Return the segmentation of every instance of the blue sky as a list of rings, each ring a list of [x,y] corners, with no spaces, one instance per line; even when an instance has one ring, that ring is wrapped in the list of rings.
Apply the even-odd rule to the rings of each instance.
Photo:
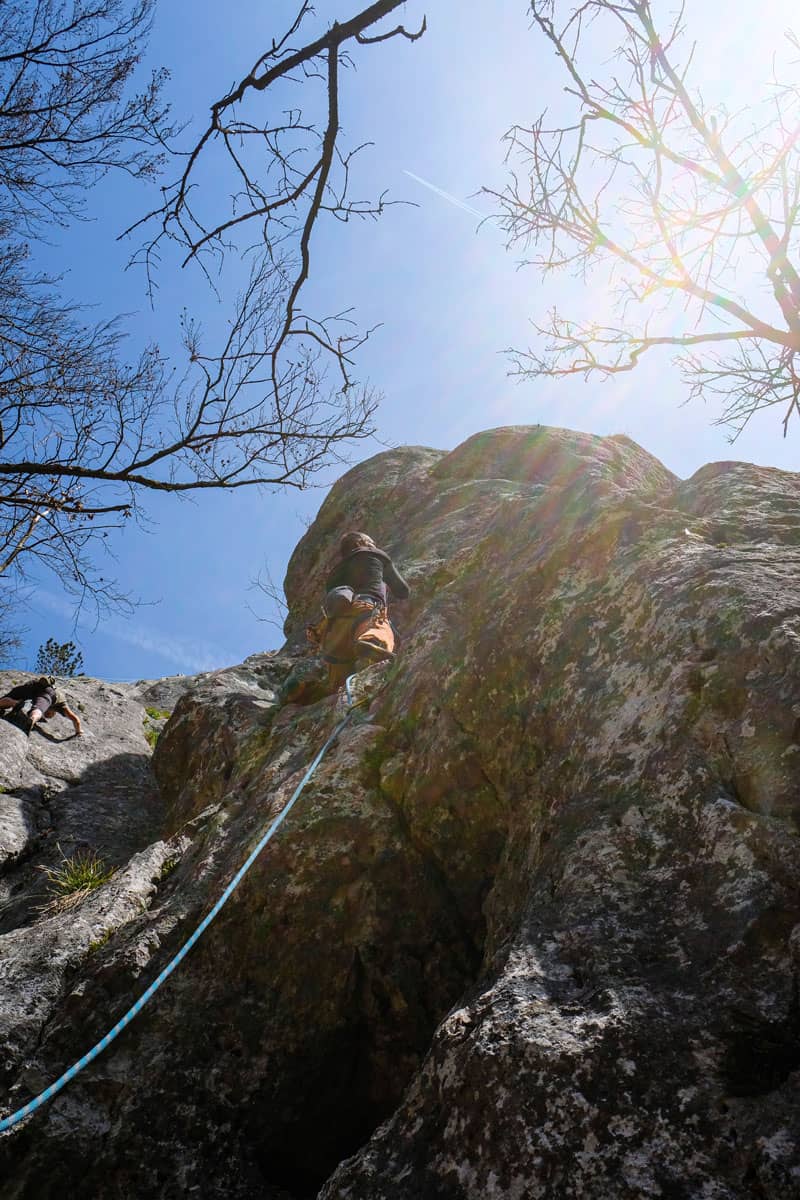
[[[415,45],[397,40],[365,50],[342,80],[342,122],[350,144],[373,141],[357,163],[352,192],[366,196],[385,190],[416,205],[390,208],[380,221],[319,227],[312,244],[313,298],[319,310],[354,306],[364,325],[383,324],[360,357],[360,372],[386,395],[377,417],[381,442],[356,446],[356,459],[404,442],[450,448],[478,430],[504,424],[541,422],[604,434],[627,433],[683,477],[708,461],[736,458],[797,470],[798,430],[783,441],[777,414],[755,420],[732,448],[703,405],[685,406],[682,383],[666,355],[609,381],[514,383],[502,350],[529,342],[529,323],[558,301],[579,306],[603,301],[568,279],[543,280],[504,250],[502,235],[491,220],[479,228],[475,214],[492,212],[480,186],[501,186],[505,178],[501,137],[511,123],[531,121],[545,105],[559,106],[563,81],[528,21],[524,0],[493,0],[492,6],[458,0],[408,1],[402,19],[412,28],[427,11],[429,32]],[[114,541],[114,573],[123,587],[144,602],[130,619],[114,617],[73,629],[74,613],[52,576],[36,580],[25,616],[29,628],[18,666],[32,666],[37,646],[49,636],[80,642],[88,672],[109,678],[153,677],[226,665],[281,641],[276,627],[258,621],[251,608],[273,617],[267,601],[249,586],[264,563],[279,582],[291,551],[321,503],[335,470],[308,492],[207,494],[196,501],[159,497],[148,503],[151,531],[128,529]],[[116,242],[116,234],[155,203],[155,191],[120,178],[106,180],[91,197],[89,221],[53,234],[42,260],[65,273],[65,290],[103,313],[127,313],[132,349],[154,335],[169,352],[177,353],[178,315],[187,305],[211,332],[225,320],[225,307],[201,287],[198,278],[168,259],[162,265],[155,308],[149,309],[141,272],[125,269],[133,245]],[[201,124],[210,104],[243,76],[295,6],[242,0],[233,7],[188,0],[162,0],[147,61],[171,69],[169,89],[176,117]],[[771,53],[792,21],[793,2],[763,0],[755,27],[749,0],[727,4],[724,30],[709,6],[695,6],[705,86],[729,101],[746,102],[748,86],[769,76]],[[339,2],[324,6],[326,17],[347,15],[361,6]]]

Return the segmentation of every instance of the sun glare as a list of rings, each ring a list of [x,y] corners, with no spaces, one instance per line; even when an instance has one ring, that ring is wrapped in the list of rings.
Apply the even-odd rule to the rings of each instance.
[[[797,83],[800,79],[800,46],[793,45],[791,30],[800,37],[800,12],[794,0],[766,0],[758,6],[757,20],[753,0],[732,0],[724,7],[725,19],[721,22],[719,8],[714,4],[689,4],[685,18],[687,41],[695,43],[691,74],[695,85],[707,91],[707,101],[722,103],[732,112],[766,100],[774,81]]]

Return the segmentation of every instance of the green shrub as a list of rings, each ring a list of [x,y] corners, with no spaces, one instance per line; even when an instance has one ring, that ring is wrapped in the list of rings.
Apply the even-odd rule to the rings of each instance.
[[[150,722],[162,721],[168,719],[171,715],[170,711],[164,710],[160,710],[154,707],[146,707],[145,710],[146,715],[143,719],[143,723],[144,735],[151,749],[155,749],[161,730],[154,727]]]

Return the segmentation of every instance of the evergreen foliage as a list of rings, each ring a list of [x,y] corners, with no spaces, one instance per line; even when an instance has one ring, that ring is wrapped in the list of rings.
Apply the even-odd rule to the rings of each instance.
[[[35,670],[43,675],[54,675],[62,677],[72,677],[83,672],[83,658],[82,653],[72,641],[57,643],[55,639],[51,637],[38,649]]]

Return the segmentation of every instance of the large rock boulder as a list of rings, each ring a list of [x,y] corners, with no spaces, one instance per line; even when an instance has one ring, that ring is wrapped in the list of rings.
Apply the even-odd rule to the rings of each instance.
[[[0,1026],[6,1111],[20,1104],[102,1036],[184,941],[286,802],[345,707],[337,696],[304,708],[285,702],[303,665],[302,629],[315,610],[339,535],[364,528],[397,559],[414,592],[393,614],[403,636],[397,665],[368,669],[355,683],[361,706],[340,733],[292,814],[203,938],[128,1031],[48,1107],[0,1139],[0,1197],[173,1197],[354,1200],[638,1200],[645,1196],[745,1200],[800,1197],[800,908],[798,901],[800,786],[800,476],[736,463],[714,464],[684,483],[629,440],[534,427],[488,431],[447,454],[420,448],[393,450],[353,469],[335,485],[287,569],[287,646],[200,679],[136,686],[118,737],[140,735],[142,707],[168,695],[171,715],[156,747],[154,792],[145,739],[136,752],[112,740],[97,761],[60,766],[66,806],[43,809],[52,762],[14,743],[5,757],[13,795],[1,825],[6,875],[26,895],[55,817],[76,834],[92,808],[79,789],[130,753],[145,765],[124,779],[145,801],[124,830],[136,799],[97,799],[98,824],[90,829],[118,873],[68,914],[46,915],[20,900],[0,946]]]

